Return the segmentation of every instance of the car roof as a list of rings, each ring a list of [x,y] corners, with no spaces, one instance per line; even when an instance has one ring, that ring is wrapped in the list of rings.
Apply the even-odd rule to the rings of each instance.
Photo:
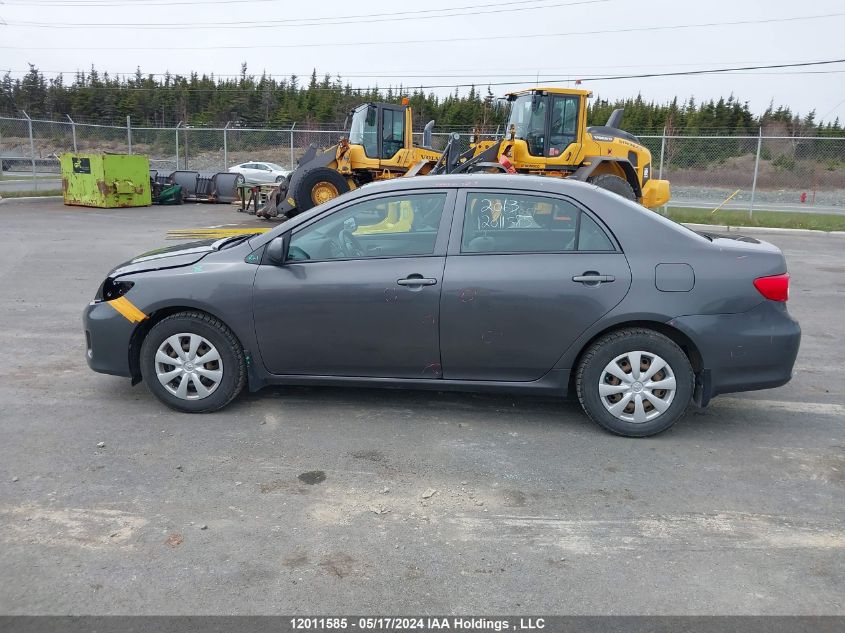
[[[478,174],[455,174],[405,178],[397,178],[370,183],[360,189],[368,194],[384,191],[400,191],[425,188],[426,189],[452,187],[469,188],[478,187],[500,189],[534,190],[539,193],[547,192],[576,195],[586,189],[595,189],[594,185],[571,179],[529,175],[493,174],[476,173]]]

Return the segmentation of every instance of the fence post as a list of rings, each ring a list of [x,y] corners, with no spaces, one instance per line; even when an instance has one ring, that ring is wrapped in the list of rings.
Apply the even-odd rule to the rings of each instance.
[[[28,114],[24,111],[22,111],[28,122],[28,130],[30,146],[32,176],[34,192],[38,190],[38,184],[36,174],[35,151],[34,142],[32,121]]]
[[[296,123],[294,121],[289,132],[290,136],[290,166],[291,170],[295,169],[294,158],[294,130]]]
[[[176,152],[176,161],[175,170],[179,171],[179,158],[180,154],[179,145],[179,130],[182,124],[181,120],[177,125],[175,129],[175,134],[176,146],[175,144]]]
[[[660,160],[658,174],[658,179],[661,180],[663,179],[663,173],[665,152],[666,140],[666,126],[664,126],[661,138]],[[663,205],[663,214],[666,215],[666,209],[667,205]]]
[[[130,155],[133,154],[132,143],[131,119],[131,116],[127,114],[126,121],[127,132],[128,152]]]
[[[77,142],[75,122],[73,120],[70,116],[66,114],[66,118],[71,122],[72,135],[73,149],[74,153],[78,153],[77,146]]]
[[[666,128],[664,125],[663,131],[661,137],[661,141],[660,158],[658,174],[658,179],[662,180],[663,178],[664,159],[665,155],[666,137]]]
[[[228,149],[227,132],[230,125],[232,121],[227,121],[227,123],[223,130],[223,160],[224,164],[223,167],[223,171],[226,171],[228,168]]]
[[[762,126],[758,130],[758,139],[754,171],[752,185],[751,197],[749,211],[749,218],[752,218],[756,193],[756,189],[761,151],[762,137]]]

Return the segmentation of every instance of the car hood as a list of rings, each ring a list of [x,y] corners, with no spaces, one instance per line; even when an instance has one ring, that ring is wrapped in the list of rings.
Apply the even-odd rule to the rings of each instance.
[[[207,239],[160,248],[143,253],[118,266],[110,272],[109,277],[115,278],[126,274],[186,266],[196,263],[211,252],[217,250],[217,244],[225,240],[213,239]]]

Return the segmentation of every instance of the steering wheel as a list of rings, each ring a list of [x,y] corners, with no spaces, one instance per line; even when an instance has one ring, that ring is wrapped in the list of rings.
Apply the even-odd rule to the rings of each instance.
[[[436,229],[442,207],[442,201],[436,200],[423,202],[419,208],[415,209],[412,227],[413,230]]]
[[[530,132],[524,136],[529,149],[529,153],[533,156],[543,156],[545,152],[545,141],[543,132]]]
[[[342,251],[346,256],[355,257],[362,257],[366,255],[364,248],[353,234],[351,230],[345,229],[339,233],[338,238]]]

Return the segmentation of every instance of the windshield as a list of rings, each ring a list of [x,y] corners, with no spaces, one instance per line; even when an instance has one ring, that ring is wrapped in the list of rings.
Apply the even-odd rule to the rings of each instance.
[[[534,98],[532,94],[518,96],[512,104],[507,129],[514,125],[516,138],[523,139],[527,142],[530,155],[545,156],[545,140],[544,135],[546,120],[547,97]]]
[[[367,156],[374,157],[378,157],[378,133],[375,107],[367,105],[361,105],[353,113],[349,136],[349,143],[363,146]]]

